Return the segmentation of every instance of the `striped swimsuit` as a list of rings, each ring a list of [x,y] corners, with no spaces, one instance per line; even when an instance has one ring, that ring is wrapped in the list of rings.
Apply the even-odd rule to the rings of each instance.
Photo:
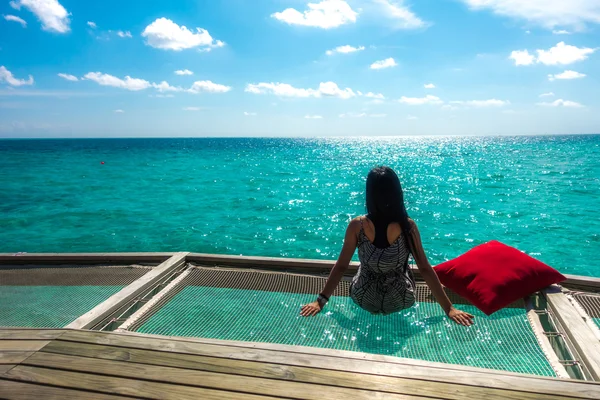
[[[411,307],[415,302],[415,281],[408,264],[409,252],[402,233],[393,243],[383,247],[382,243],[387,243],[387,223],[384,230],[382,224],[376,225],[376,237],[377,246],[368,239],[363,228],[361,219],[361,228],[358,239],[358,253],[360,264],[359,269],[353,279],[350,289],[350,296],[357,305],[373,314],[390,314]],[[386,239],[382,241],[382,236]]]

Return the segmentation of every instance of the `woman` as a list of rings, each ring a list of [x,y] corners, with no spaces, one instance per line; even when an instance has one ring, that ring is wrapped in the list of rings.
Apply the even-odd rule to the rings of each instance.
[[[415,302],[415,281],[407,262],[411,253],[423,278],[448,317],[458,324],[468,326],[472,325],[472,315],[454,308],[441,285],[423,250],[419,232],[414,221],[408,217],[404,203],[403,193],[399,179],[390,167],[378,167],[369,172],[366,184],[366,206],[368,214],[354,219],[348,225],[341,253],[322,291],[314,302],[303,306],[301,310],[301,316],[313,316],[321,311],[335,290],[348,267],[357,246],[360,265],[350,287],[350,296],[357,305],[374,314],[389,314],[411,307]]]

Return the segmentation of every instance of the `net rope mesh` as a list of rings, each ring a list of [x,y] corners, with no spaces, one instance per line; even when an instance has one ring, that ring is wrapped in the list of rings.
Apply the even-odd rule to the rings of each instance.
[[[584,293],[576,292],[578,293],[572,293],[572,297],[578,302],[585,311],[592,319],[600,330],[600,294],[596,294]]]
[[[468,328],[454,324],[445,315],[425,285],[417,285],[417,303],[414,307],[388,316],[372,315],[355,305],[349,295],[349,281],[342,281],[323,311],[313,318],[299,317],[300,306],[313,301],[324,285],[326,278],[320,277],[261,271],[192,266],[188,274],[128,329],[141,333],[295,345],[354,351],[547,376],[556,376],[539,345],[528,321],[523,302],[518,302],[488,317],[456,294],[448,291],[450,298],[460,308],[475,315],[476,324]]]
[[[101,265],[32,266],[10,265],[1,265],[0,270],[0,327],[57,328],[63,327],[87,312],[148,272],[153,267],[137,265],[121,266]]]

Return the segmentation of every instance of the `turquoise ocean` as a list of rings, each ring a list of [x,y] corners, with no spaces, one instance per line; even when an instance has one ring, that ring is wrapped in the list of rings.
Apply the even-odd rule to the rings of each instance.
[[[428,256],[433,265],[457,256],[479,244],[495,239],[517,248],[565,273],[600,277],[600,216],[600,135],[577,136],[463,137],[405,137],[324,139],[100,139],[0,140],[0,252],[108,252],[185,251],[242,255],[336,259],[348,220],[364,212],[364,184],[369,168],[387,164],[398,172],[404,188],[409,214],[418,224]]]

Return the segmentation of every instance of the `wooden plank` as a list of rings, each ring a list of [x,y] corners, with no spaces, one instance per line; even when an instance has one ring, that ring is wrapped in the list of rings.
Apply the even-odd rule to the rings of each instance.
[[[358,400],[367,400],[373,398],[383,398],[393,400],[407,399],[411,397],[389,393],[385,393],[369,390],[350,389],[341,387],[319,385],[290,381],[268,379],[228,374],[151,365],[143,365],[126,362],[87,358],[47,353],[37,353],[27,360],[26,365],[67,370],[136,379],[141,376],[145,380],[183,385],[194,386],[220,390],[237,390],[252,394],[280,397],[286,397],[292,394],[294,398],[308,400],[320,400],[324,398],[344,398],[351,397]]]
[[[59,340],[135,348],[240,360],[258,361],[267,363],[307,367],[406,378],[503,389],[509,389],[534,393],[550,394],[595,399],[600,398],[600,385],[598,384],[514,374],[507,375],[473,371],[466,372],[449,365],[445,368],[409,364],[384,362],[367,359],[360,360],[313,354],[299,354],[255,348],[243,348],[145,337],[94,332],[72,331],[62,336]]]
[[[47,400],[60,400],[71,399],[94,400],[120,400],[124,399],[131,400],[131,397],[125,397],[91,392],[61,388],[15,381],[0,379],[0,397],[11,400],[29,400],[36,398]]]
[[[16,366],[16,364],[1,364],[0,367],[0,377],[1,377],[10,370]],[[1,391],[0,394],[2,394]]]
[[[0,354],[0,364],[18,364],[33,354],[33,352],[15,351],[2,351]]]
[[[237,400],[274,399],[273,397],[261,396],[243,393],[161,383],[148,381],[93,374],[35,367],[21,365],[14,368],[5,375],[5,379],[9,379],[81,390],[87,390],[110,394],[114,394],[139,398],[174,400],[195,400],[199,399],[208,400]],[[144,371],[141,367],[138,372],[142,375]]]
[[[600,343],[597,339],[594,333],[580,316],[576,309],[566,296],[562,292],[549,289],[544,292],[551,310],[562,327],[571,340],[577,351],[582,359],[580,361],[585,363],[592,376],[596,381],[600,380]]]
[[[177,253],[130,252],[132,253],[0,253],[0,270],[2,265],[21,265],[38,264],[42,265],[71,264],[89,264],[108,263],[127,264],[143,262],[161,263]]]
[[[51,329],[0,329],[0,340],[7,339],[32,340],[47,340],[56,338],[66,331],[61,330]]]
[[[532,299],[528,297],[525,302],[525,305],[529,322],[535,336],[541,349],[549,363],[559,378],[569,379],[570,377],[565,368],[561,363],[548,338],[544,333],[545,332],[539,317],[533,305]]]
[[[173,280],[158,293],[151,298],[148,302],[141,307],[126,319],[116,331],[124,331],[128,329],[136,323],[139,319],[144,317],[146,313],[153,309],[164,297],[169,295],[170,291],[178,285],[184,280],[185,280],[190,273],[190,269],[183,271],[177,278]]]
[[[49,341],[29,340],[0,340],[0,351],[38,351],[50,342]]]
[[[510,399],[519,400],[538,399],[537,394],[509,390],[495,389],[431,381],[425,382],[421,380],[364,374],[304,367],[281,365],[252,361],[248,361],[172,353],[157,351],[125,348],[61,341],[55,341],[44,348],[43,351],[60,354],[152,365],[256,377],[317,384],[418,396],[428,396],[459,400],[464,399],[480,399],[495,400]],[[562,398],[564,397],[548,395],[547,399]]]
[[[235,256],[227,255],[196,253],[189,253],[187,261],[206,266],[226,266],[248,268],[256,268],[280,270],[291,271],[301,271],[313,273],[324,273],[329,272],[336,261],[305,259],[298,259],[269,257]],[[351,262],[345,274],[354,274],[358,267],[358,263]]]
[[[596,277],[592,277],[572,275],[564,275],[568,280],[561,282],[561,286],[563,286],[573,290],[589,291],[596,292],[600,292],[600,278]]]
[[[123,305],[125,303],[133,299],[142,292],[154,284],[167,274],[180,267],[185,263],[186,253],[176,253],[176,254],[135,281],[100,304],[65,327],[72,329],[83,329],[90,328]]]

